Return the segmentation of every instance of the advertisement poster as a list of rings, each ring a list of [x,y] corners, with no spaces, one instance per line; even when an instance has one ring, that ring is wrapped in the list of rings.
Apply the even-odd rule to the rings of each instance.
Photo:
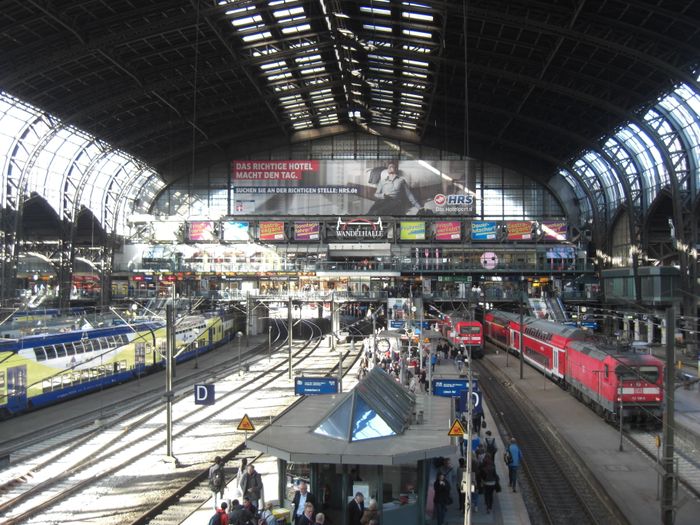
[[[563,221],[543,221],[541,225],[544,235],[544,240],[552,240],[561,241],[566,240],[568,229],[568,224]]]
[[[528,240],[532,239],[532,221],[509,221],[506,223],[507,229],[507,240]]]
[[[497,236],[497,222],[493,221],[473,221],[471,227],[471,239],[480,241],[487,240],[496,240]]]
[[[235,160],[231,162],[231,169],[233,202],[231,208],[234,215],[252,214],[272,216],[276,214],[312,216],[321,215],[414,216],[422,211],[437,215],[472,215],[475,208],[474,190],[476,177],[476,165],[460,160],[386,160]]]
[[[408,319],[411,311],[410,306],[410,299],[406,298],[388,298],[387,301],[389,328],[402,328]]]
[[[243,221],[222,221],[222,239],[225,241],[249,241],[249,222]]]
[[[173,242],[181,240],[180,236],[181,222],[174,222],[156,221],[152,223],[154,241],[159,242]]]
[[[259,240],[264,241],[276,241],[285,240],[285,223],[282,221],[266,221],[259,223]]]
[[[319,240],[320,234],[320,224],[317,222],[310,222],[300,221],[294,223],[294,241],[302,241]]]
[[[400,224],[400,240],[425,240],[426,236],[426,229],[424,221],[402,221]]]
[[[435,223],[435,240],[442,241],[461,240],[461,223],[457,221],[444,221]]]
[[[204,242],[215,241],[214,221],[193,221],[188,223],[188,241]]]

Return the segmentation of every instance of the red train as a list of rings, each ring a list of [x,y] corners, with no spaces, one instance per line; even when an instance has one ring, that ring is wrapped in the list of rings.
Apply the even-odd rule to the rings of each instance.
[[[523,320],[522,333],[524,352],[524,360],[567,389],[576,397],[593,408],[601,416],[609,420],[618,420],[621,406],[623,420],[627,421],[660,423],[662,415],[664,365],[662,361],[651,355],[606,346],[593,340],[589,334],[578,328],[525,316]],[[485,337],[501,348],[519,354],[521,328],[519,314],[493,310],[484,315]]]
[[[440,326],[441,331],[444,337],[450,341],[457,348],[462,347],[466,348],[474,358],[482,358],[484,354],[483,352],[484,340],[482,323],[452,315],[450,315],[444,318]]]

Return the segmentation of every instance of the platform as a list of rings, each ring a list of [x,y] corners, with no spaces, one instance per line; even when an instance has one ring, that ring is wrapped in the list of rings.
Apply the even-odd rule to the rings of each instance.
[[[637,525],[661,523],[661,512],[657,486],[658,478],[653,463],[625,439],[622,452],[619,451],[619,432],[606,423],[591,410],[528,365],[524,365],[523,380],[519,379],[519,365],[517,357],[510,355],[508,368],[505,353],[489,350],[485,357],[507,374],[513,381],[513,386],[523,392],[546,417],[556,426],[560,433],[580,454],[596,477],[607,489],[609,494],[618,504],[631,523]],[[696,525],[700,514],[700,503],[681,487],[679,491],[679,499],[683,504],[676,514],[675,525]],[[677,406],[682,402],[677,399]]]

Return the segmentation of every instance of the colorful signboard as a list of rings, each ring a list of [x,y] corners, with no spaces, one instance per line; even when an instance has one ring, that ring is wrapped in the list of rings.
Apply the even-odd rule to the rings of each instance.
[[[528,240],[532,239],[532,221],[509,221],[506,223],[507,229],[507,240]]]
[[[281,241],[285,240],[285,223],[282,221],[265,221],[259,223],[259,232],[258,239],[262,241]]]
[[[249,222],[243,221],[222,221],[222,239],[225,241],[246,241],[250,240],[249,235]]]
[[[350,240],[382,240],[387,238],[387,230],[385,229],[381,217],[374,220],[363,218],[355,218],[344,220],[339,216],[335,229],[332,231],[337,239]]]
[[[443,221],[434,223],[435,240],[442,241],[461,240],[461,223],[458,221]]]
[[[568,229],[568,224],[563,221],[543,221],[541,224],[545,240],[552,240],[561,241],[566,240]]]
[[[426,236],[426,226],[424,221],[400,221],[400,240],[425,240]]]
[[[493,221],[473,221],[471,227],[471,239],[479,241],[488,240],[497,240],[497,222]]]
[[[294,223],[294,241],[304,241],[319,240],[320,236],[320,224],[316,222],[299,221]]]
[[[198,242],[210,242],[215,240],[214,221],[192,221],[188,223],[188,240]]]

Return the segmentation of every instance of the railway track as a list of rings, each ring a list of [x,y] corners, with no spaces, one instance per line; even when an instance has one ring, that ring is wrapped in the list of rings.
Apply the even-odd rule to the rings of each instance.
[[[524,461],[522,468],[526,478],[520,486],[533,523],[562,524],[627,524],[627,520],[588,470],[583,462],[525,396],[521,395],[508,378],[496,367],[487,363],[475,363],[475,368],[480,374],[480,386],[488,396],[490,405],[498,421],[499,429],[507,429],[507,435],[502,436],[506,444],[510,435],[517,435],[519,445],[523,451]],[[502,485],[507,488],[507,468],[503,463],[501,450],[495,462],[502,477]]]
[[[270,385],[280,386],[287,377],[288,358],[286,347],[271,357],[250,365],[252,371],[245,376],[237,375],[216,382],[217,403],[215,407],[199,406],[192,409],[191,394],[184,394],[174,405],[174,449],[183,467],[174,469],[168,463],[154,462],[154,457],[163,444],[163,410],[156,410],[115,418],[101,428],[99,432],[89,431],[82,437],[72,436],[73,444],[52,444],[52,453],[44,457],[37,453],[11,469],[0,479],[0,514],[7,525],[31,521],[40,512],[43,520],[53,523],[71,523],[74,515],[81,514],[83,521],[106,520],[110,523],[132,523],[150,509],[162,507],[162,501],[174,501],[196,494],[206,479],[206,468],[214,452],[224,455],[239,448],[243,441],[243,435],[235,431],[235,421],[249,408],[250,398],[255,396],[255,413],[268,420],[293,401],[293,387],[269,389]],[[301,346],[297,344],[293,356],[295,368],[301,365],[321,375],[332,373],[338,365],[338,354],[320,346],[323,337],[317,337]],[[140,493],[137,502],[115,514],[114,495],[135,490]],[[348,371],[357,358],[348,348],[343,353],[344,369]],[[96,508],[95,501],[107,501]],[[85,508],[87,499],[93,507]]]

